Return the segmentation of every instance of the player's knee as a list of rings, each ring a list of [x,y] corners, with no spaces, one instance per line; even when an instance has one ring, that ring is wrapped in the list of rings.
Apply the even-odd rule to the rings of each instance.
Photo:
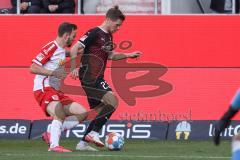
[[[83,114],[87,112],[87,109],[85,107],[78,103],[74,102],[73,103],[74,106],[69,109],[73,111],[71,112],[74,114]]]
[[[72,103],[71,104],[64,107],[64,110],[67,115],[74,115],[80,120],[78,121],[82,121],[83,118],[84,120],[87,116],[87,109],[85,107],[78,103],[74,102]]]
[[[57,106],[56,108],[55,115],[57,119],[58,117],[58,119],[63,121],[64,120],[66,116],[64,111],[62,107],[63,106]]]
[[[116,109],[118,107],[118,103],[119,103],[117,98],[115,96],[108,102],[111,102],[107,105],[109,105]]]
[[[55,119],[57,119],[61,121],[63,121],[65,119],[65,115],[66,116],[61,103],[59,102],[54,101],[56,102],[52,102],[48,105],[47,110],[47,112]]]
[[[115,100],[113,104],[113,107],[116,109],[118,107],[119,103],[118,99],[116,97]]]
[[[118,104],[118,99],[117,98],[113,93],[109,92],[108,93],[104,95],[103,99],[102,99],[104,104],[107,105],[111,106],[115,108],[117,108]]]

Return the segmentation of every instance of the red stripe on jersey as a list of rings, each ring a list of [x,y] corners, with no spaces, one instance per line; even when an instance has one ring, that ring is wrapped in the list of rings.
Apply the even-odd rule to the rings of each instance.
[[[43,65],[47,62],[57,49],[59,47],[53,42],[51,42],[42,48],[40,53],[38,54],[34,60],[35,60],[41,64]]]
[[[38,66],[42,66],[42,65],[38,60],[34,59],[33,58],[32,63],[34,63],[38,65]]]

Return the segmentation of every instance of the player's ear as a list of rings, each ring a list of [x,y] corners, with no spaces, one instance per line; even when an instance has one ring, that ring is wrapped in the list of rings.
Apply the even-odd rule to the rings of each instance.
[[[108,23],[113,21],[109,18],[106,18],[106,22]]]
[[[63,35],[63,39],[67,40],[70,35],[68,33],[64,33]]]

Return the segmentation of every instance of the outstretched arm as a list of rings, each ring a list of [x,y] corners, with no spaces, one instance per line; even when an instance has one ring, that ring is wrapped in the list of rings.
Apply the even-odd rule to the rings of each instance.
[[[136,58],[140,56],[141,54],[141,52],[137,51],[129,53],[124,53],[110,52],[109,56],[108,57],[109,60],[114,60],[115,61],[124,59],[129,58]]]

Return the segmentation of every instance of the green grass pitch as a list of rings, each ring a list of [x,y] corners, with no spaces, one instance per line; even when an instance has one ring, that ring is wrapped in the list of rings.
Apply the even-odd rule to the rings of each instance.
[[[0,140],[0,160],[66,160],[130,160],[196,160],[230,160],[231,154],[230,141],[223,141],[219,147],[213,145],[212,141],[174,141],[144,140],[129,140],[125,142],[124,150],[120,151],[109,151],[106,149],[102,149],[98,152],[85,152],[75,151],[71,153],[58,153],[48,152],[46,144],[40,140]],[[61,145],[67,148],[75,150],[74,149],[78,141],[76,138],[71,140],[65,140],[61,141]]]

